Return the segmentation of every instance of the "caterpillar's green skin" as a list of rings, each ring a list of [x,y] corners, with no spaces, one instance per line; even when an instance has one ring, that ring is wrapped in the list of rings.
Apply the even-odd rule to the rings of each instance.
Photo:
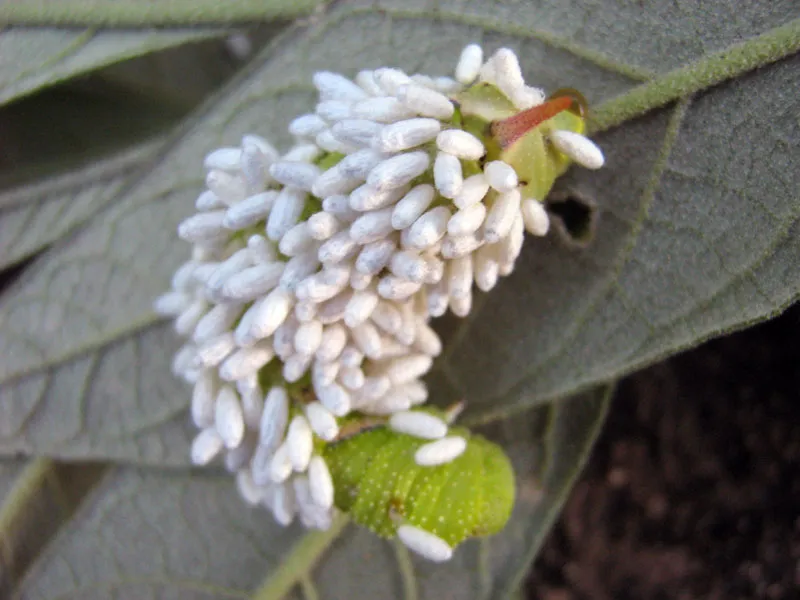
[[[582,134],[587,130],[584,116],[568,109],[561,112],[530,130],[508,148],[502,149],[489,135],[489,126],[492,121],[508,118],[519,112],[496,87],[486,84],[476,84],[460,94],[457,98],[460,104],[466,128],[483,139],[487,147],[486,161],[501,160],[514,167],[522,184],[520,190],[523,198],[533,198],[542,202],[549,193],[557,178],[563,175],[572,162],[570,158],[558,151],[547,139],[547,135],[554,130],[567,130]],[[580,104],[584,100],[575,98]]]
[[[471,537],[491,535],[501,530],[508,520],[514,503],[515,489],[513,470],[507,457],[498,446],[462,428],[451,428],[449,435],[464,436],[468,442],[465,452],[450,463],[435,467],[418,466],[413,459],[416,449],[430,441],[395,432],[384,425],[362,432],[342,441],[327,446],[323,453],[333,478],[335,489],[335,505],[355,521],[383,537],[393,537],[401,524],[410,524],[434,533],[453,547]]]

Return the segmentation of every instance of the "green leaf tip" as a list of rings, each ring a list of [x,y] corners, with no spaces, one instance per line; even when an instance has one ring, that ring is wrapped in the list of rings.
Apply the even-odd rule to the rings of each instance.
[[[62,464],[43,457],[29,462],[22,471],[0,508],[0,597],[10,596],[37,556],[69,519],[88,493],[106,472],[105,465],[73,464]]]

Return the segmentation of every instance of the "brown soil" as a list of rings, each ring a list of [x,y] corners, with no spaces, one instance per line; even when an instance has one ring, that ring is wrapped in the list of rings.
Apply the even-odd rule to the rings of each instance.
[[[584,474],[571,495],[561,519],[547,540],[528,580],[529,598],[545,600],[800,599],[800,305],[773,321],[710,343],[628,378],[620,385],[604,430]]]

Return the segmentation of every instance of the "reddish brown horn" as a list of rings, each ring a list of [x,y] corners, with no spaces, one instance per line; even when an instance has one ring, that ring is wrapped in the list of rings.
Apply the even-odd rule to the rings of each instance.
[[[502,148],[507,148],[526,133],[542,123],[563,111],[571,108],[574,101],[571,97],[565,96],[550,100],[544,103],[521,112],[511,117],[498,121],[494,121],[491,125],[491,134],[498,142]]]

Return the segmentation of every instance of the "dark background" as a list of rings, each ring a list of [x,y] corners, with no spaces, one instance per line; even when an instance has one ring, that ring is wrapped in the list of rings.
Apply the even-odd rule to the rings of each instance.
[[[549,536],[527,581],[528,598],[545,600],[776,599],[800,598],[800,465],[800,305],[796,305],[780,317],[750,329],[708,343],[627,378],[620,384],[605,426],[584,473],[571,494],[558,524]]]

